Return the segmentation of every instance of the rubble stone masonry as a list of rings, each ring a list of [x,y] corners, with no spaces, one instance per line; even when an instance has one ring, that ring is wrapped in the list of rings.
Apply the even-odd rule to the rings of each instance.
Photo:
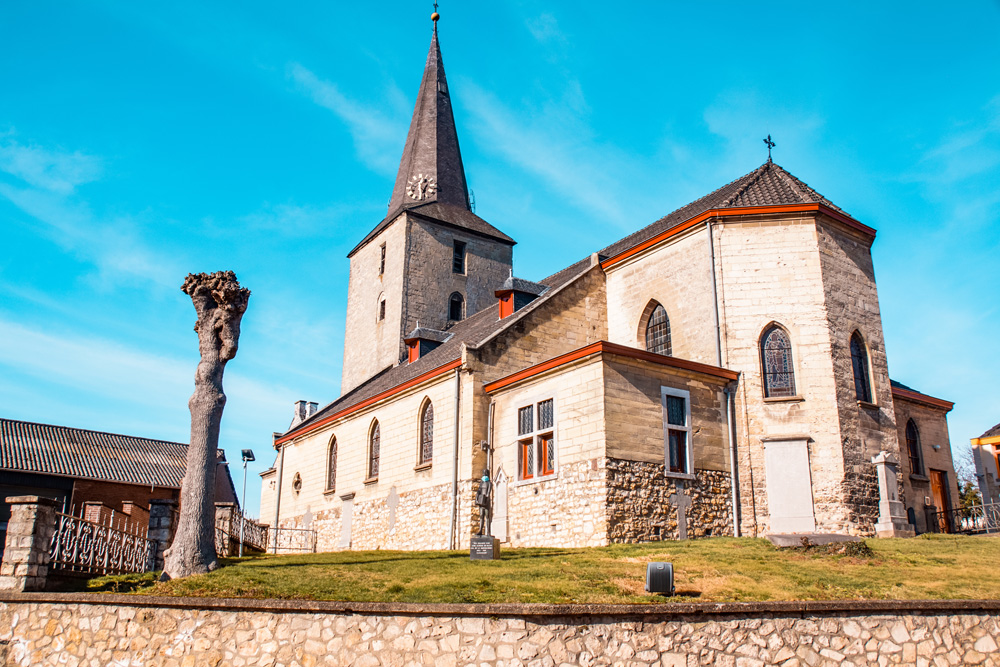
[[[0,599],[0,662],[13,666],[56,665],[143,667],[241,667],[282,665],[375,667],[383,665],[510,667],[570,665],[628,665],[632,667],[694,667],[706,664],[733,667],[830,667],[870,665],[1000,665],[1000,605],[993,601],[678,604],[667,611],[623,605],[422,605],[159,598],[113,595],[7,595]]]

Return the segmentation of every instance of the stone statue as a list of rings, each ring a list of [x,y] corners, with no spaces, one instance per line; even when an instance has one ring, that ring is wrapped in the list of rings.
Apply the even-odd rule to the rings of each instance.
[[[487,527],[490,525],[490,518],[492,502],[493,485],[490,479],[488,470],[484,468],[476,498],[476,503],[480,508],[480,519],[479,536],[488,535]]]

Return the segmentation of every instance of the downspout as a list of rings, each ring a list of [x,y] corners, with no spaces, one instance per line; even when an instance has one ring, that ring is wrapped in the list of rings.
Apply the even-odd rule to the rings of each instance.
[[[739,505],[739,490],[737,460],[736,439],[734,413],[733,387],[731,383],[724,388],[724,393],[726,397],[726,415],[727,435],[729,442],[729,453],[731,476],[731,492],[733,531],[733,537],[740,537],[740,526],[738,513]]]
[[[708,232],[709,242],[710,263],[712,279],[711,283],[715,334],[716,354],[716,365],[722,368],[721,337],[721,332],[717,291],[716,264],[715,260],[713,227],[710,219],[706,224]]]
[[[275,515],[273,527],[272,553],[277,554],[278,531],[278,526],[280,514],[280,504],[282,483],[283,467],[283,463],[285,447],[279,445],[279,460],[277,474],[276,494],[275,505]],[[276,440],[280,434],[275,433],[272,440]]]
[[[460,443],[460,398],[461,394],[460,377],[460,368],[455,368],[455,375],[454,445],[453,473],[452,482],[452,503],[449,528],[449,549],[455,549],[456,525],[458,506],[459,447]]]
[[[491,398],[488,411],[487,438],[486,452],[487,454],[487,463],[486,467],[490,481],[492,485],[492,491],[488,511],[488,521],[485,525],[487,535],[493,535],[492,528],[492,524],[494,515],[496,486],[495,477],[493,470],[493,458],[494,437],[493,430],[495,403],[494,399]]]

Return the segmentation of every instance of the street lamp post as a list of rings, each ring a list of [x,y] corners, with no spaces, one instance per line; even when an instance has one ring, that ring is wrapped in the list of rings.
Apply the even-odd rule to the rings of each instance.
[[[256,460],[252,450],[248,449],[242,449],[243,473],[243,486],[241,506],[240,536],[239,551],[239,557],[242,558],[244,550],[244,532],[246,519],[244,514],[246,505],[245,504],[246,485],[247,473],[247,463]]]

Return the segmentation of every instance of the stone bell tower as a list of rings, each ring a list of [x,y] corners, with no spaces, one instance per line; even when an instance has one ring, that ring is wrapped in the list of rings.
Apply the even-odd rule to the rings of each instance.
[[[346,393],[388,367],[407,362],[403,338],[418,325],[425,328],[445,330],[489,306],[496,307],[493,292],[510,274],[514,240],[473,213],[453,114],[451,93],[447,83],[439,45],[435,13],[432,40],[386,217],[349,253],[350,273],[341,392]]]

